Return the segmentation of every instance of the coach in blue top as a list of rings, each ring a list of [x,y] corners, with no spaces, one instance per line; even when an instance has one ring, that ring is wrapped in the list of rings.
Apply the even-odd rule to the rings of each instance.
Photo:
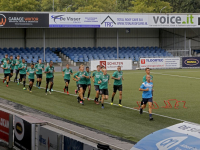
[[[148,101],[149,109],[149,119],[150,121],[153,120],[152,113],[152,106],[153,102],[152,98],[153,84],[151,81],[150,83],[151,77],[152,76],[148,75],[146,77],[146,81],[142,83],[142,84],[139,89],[139,91],[143,91],[142,98],[142,102],[140,110],[140,114],[144,113],[143,112],[143,110],[146,106],[146,105]]]

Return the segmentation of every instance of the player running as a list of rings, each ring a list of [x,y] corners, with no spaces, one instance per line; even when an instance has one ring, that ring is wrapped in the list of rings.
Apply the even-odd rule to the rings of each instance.
[[[77,73],[76,78],[78,79],[79,89],[80,104],[84,105],[83,98],[83,94],[86,89],[87,85],[86,84],[86,79],[89,79],[88,73],[85,71],[84,70],[84,65],[81,65],[80,67],[80,71]]]
[[[19,84],[23,79],[23,87],[24,85],[23,90],[26,90],[25,86],[26,82],[26,76],[27,64],[25,63],[25,59],[22,59],[22,63],[20,64],[19,64],[18,68],[19,70],[20,78],[18,82],[18,86]]]
[[[9,80],[10,82],[10,78],[12,78],[15,64],[15,60],[14,62],[13,57],[11,54],[10,59],[11,68]]]
[[[14,60],[15,68],[16,75],[14,81],[15,83],[17,80],[17,78],[19,73],[19,69],[18,68],[19,64],[23,63],[22,62],[19,55],[18,54],[17,59]]]
[[[94,102],[98,105],[99,104],[98,100],[99,96],[99,86],[98,82],[101,75],[103,74],[100,70],[101,68],[99,64],[97,67],[97,71],[94,72],[92,76],[92,80],[93,80],[96,93],[95,99]]]
[[[34,68],[34,64],[32,63],[30,68],[27,69],[27,75],[30,75],[28,76],[29,82],[29,86],[28,91],[32,92],[32,88],[34,83],[34,76],[36,72],[36,69]]]
[[[7,81],[7,85],[6,85],[8,88],[9,81],[11,70],[11,65],[9,61],[9,60],[8,58],[6,64],[5,61],[3,67],[4,71],[4,75],[3,84],[5,80]]]
[[[104,109],[104,99],[107,100],[108,98],[108,83],[110,86],[109,78],[110,80],[110,75],[107,74],[107,70],[105,69],[103,70],[101,71],[103,71],[103,75],[101,75],[98,82],[100,85],[99,86],[100,90],[100,94],[102,95],[101,105],[102,103],[102,109]]]
[[[53,78],[52,85],[51,92],[53,92],[54,80],[54,72],[53,74]],[[54,69],[53,62],[53,61],[50,61],[51,64],[52,62],[52,66]],[[49,91],[49,89],[46,90]],[[54,71],[55,73],[55,70]]]
[[[65,94],[67,89],[67,93],[69,96],[68,88],[70,81],[70,75],[73,75],[73,72],[71,68],[69,68],[69,64],[67,64],[65,69],[63,69],[62,74],[64,78],[65,84],[65,86],[63,90],[64,90],[64,92]]]
[[[89,67],[86,67],[86,72],[88,73],[89,79],[86,79],[86,84],[88,88],[88,93],[87,100],[89,101],[90,94],[91,90],[91,79],[90,81],[91,76],[91,72],[89,71]]]
[[[146,82],[146,76],[149,75],[150,75],[151,78],[151,82],[153,82],[153,76],[151,75],[150,74],[150,68],[145,68],[146,75],[143,77],[143,82]]]
[[[42,64],[42,60],[40,59],[39,59],[39,63],[35,65],[37,80],[36,87],[38,87],[40,89],[42,78],[42,71],[44,71],[44,64]]]
[[[79,92],[78,79],[76,77],[78,72],[74,74],[73,79],[75,82],[76,80],[77,91],[75,88],[75,93],[76,95],[78,91]],[[79,94],[77,98],[78,104],[80,101],[80,99]],[[80,65],[79,67],[79,72],[80,70]]]
[[[50,83],[50,87],[49,94],[51,94],[51,92],[53,84],[53,75],[55,71],[53,65],[53,64],[54,63],[50,62],[49,66],[47,66],[45,70],[46,76],[46,88],[45,92],[47,96],[47,91],[49,83]]]
[[[152,113],[152,105],[153,101],[152,99],[153,83],[151,81],[151,76],[149,75],[146,76],[146,81],[142,83],[142,84],[139,89],[139,91],[143,91],[142,98],[142,102],[141,106],[142,105],[140,109],[140,114],[144,113],[143,112],[144,107],[145,109],[147,102],[149,106],[149,119],[150,121],[153,120]]]
[[[114,97],[118,89],[119,93],[119,102],[118,106],[122,107],[121,100],[122,102],[122,80],[124,80],[123,76],[123,72],[121,70],[121,66],[118,66],[117,69],[118,70],[114,72],[112,76],[112,79],[114,79],[113,92],[112,94],[111,105],[113,105]]]
[[[8,55],[7,53],[4,58],[3,57],[1,61],[3,66],[5,64],[7,63],[7,60],[9,60]]]

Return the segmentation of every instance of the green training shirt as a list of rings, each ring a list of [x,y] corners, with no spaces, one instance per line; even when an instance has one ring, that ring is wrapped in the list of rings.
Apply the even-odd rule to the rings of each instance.
[[[86,83],[87,85],[91,84],[91,80],[90,80],[91,76],[91,72],[87,72],[89,77],[90,77],[88,80],[86,77]]]
[[[122,71],[118,72],[120,71],[115,71],[112,76],[115,78],[120,78],[120,80],[118,80],[114,79],[114,85],[122,85],[122,80],[123,72]]]
[[[3,68],[7,68],[8,69],[4,69],[4,73],[7,74],[11,73],[10,68],[11,68],[11,64],[4,63]]]
[[[14,60],[15,68],[17,71],[18,69],[19,64],[23,63],[22,62],[22,60],[20,58],[19,60],[17,59]]]
[[[77,71],[77,75],[80,79],[78,82],[78,84],[86,84],[86,79],[88,78],[81,76],[83,75],[88,76],[88,73],[85,71],[81,72],[80,70],[78,73]]]
[[[73,73],[72,69],[70,67],[69,69],[65,68],[64,70],[63,68],[64,75],[64,79],[69,80],[70,80],[70,76],[72,72]]]
[[[20,63],[18,67],[19,68],[23,68],[19,70],[19,73],[22,74],[26,74],[27,64],[25,63]]]
[[[8,58],[2,58],[1,62],[2,62],[4,63],[2,64],[7,63],[7,60],[11,60]]]
[[[146,74],[143,78],[143,82],[146,82],[146,76],[147,76]],[[151,75],[150,74],[151,80],[153,80],[153,76]]]
[[[45,72],[49,72],[50,70],[50,73],[46,73],[46,78],[53,78],[54,69],[53,65],[52,67],[48,66],[47,66],[45,70]]]
[[[101,83],[99,87],[101,89],[108,89],[108,82],[110,78],[110,75],[108,74],[104,75],[101,75],[99,79],[100,82],[101,80]]]
[[[28,78],[30,79],[34,79],[34,75],[36,70],[35,68],[31,68],[31,67],[27,69],[27,71],[29,74]]]
[[[14,70],[14,66],[15,68],[14,64],[14,60],[13,59],[11,60],[10,58],[11,70]]]
[[[103,72],[99,71],[100,72],[96,71],[92,73],[94,74],[91,76],[95,77],[94,81],[94,85],[99,85],[98,82],[101,75],[103,75]]]
[[[35,69],[39,71],[36,71],[36,74],[42,74],[42,70],[44,69],[44,64],[39,64],[39,63],[35,65]]]

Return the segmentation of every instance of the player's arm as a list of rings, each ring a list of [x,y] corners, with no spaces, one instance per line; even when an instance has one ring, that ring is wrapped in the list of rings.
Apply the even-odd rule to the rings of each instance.
[[[116,80],[120,80],[120,78],[116,78],[116,74],[115,72],[112,76],[112,79]]]
[[[30,73],[29,74],[29,69],[28,69],[26,74],[29,75]]]
[[[20,66],[19,64],[18,70],[19,70],[23,69],[21,64]]]
[[[102,82],[101,77],[98,82],[98,84],[101,84]]]
[[[89,79],[90,78],[86,72],[86,75],[82,75],[86,78]]]
[[[143,82],[139,89],[139,91],[149,91],[149,88],[145,89],[144,90],[145,87]]]
[[[73,71],[71,69],[70,74],[73,75]]]
[[[110,75],[108,79],[108,83],[110,86]]]
[[[7,66],[6,65],[4,64],[2,68],[4,69],[9,69],[5,67]]]
[[[93,73],[92,78],[91,76],[93,83],[95,79],[94,80],[95,73]]]
[[[45,73],[50,73],[50,72],[47,67],[45,70]]]
[[[42,69],[44,72],[44,66],[43,64]]]

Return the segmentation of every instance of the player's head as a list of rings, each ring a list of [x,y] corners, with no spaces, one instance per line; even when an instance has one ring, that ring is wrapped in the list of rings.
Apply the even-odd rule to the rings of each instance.
[[[50,64],[49,64],[51,68],[53,65],[53,61],[50,61]]]
[[[22,59],[22,62],[25,63],[25,59]]]
[[[7,64],[9,64],[9,58],[7,61]]]
[[[42,63],[42,59],[39,59],[39,63],[41,64]]]
[[[69,64],[66,64],[66,68],[69,69]]]
[[[18,61],[20,58],[19,54],[17,57]]]
[[[87,65],[86,70],[88,73],[89,71],[89,67]]]
[[[34,64],[32,62],[31,67],[32,68],[34,68]]]
[[[121,66],[118,66],[117,69],[120,73],[121,70]]]
[[[8,54],[7,55],[6,53],[5,58],[8,58]]]
[[[101,71],[102,71],[106,68],[104,66],[101,66]]]
[[[145,68],[145,70],[146,74],[150,74],[150,68]]]
[[[101,68],[100,65],[97,65],[97,71],[100,71]]]
[[[12,54],[10,57],[11,61],[13,58]]]
[[[102,71],[105,76],[107,73],[107,69],[104,68]]]
[[[84,71],[84,65],[82,63],[80,66],[80,70],[83,71]]]
[[[150,82],[151,78],[150,75],[147,75],[146,78],[147,82]]]

